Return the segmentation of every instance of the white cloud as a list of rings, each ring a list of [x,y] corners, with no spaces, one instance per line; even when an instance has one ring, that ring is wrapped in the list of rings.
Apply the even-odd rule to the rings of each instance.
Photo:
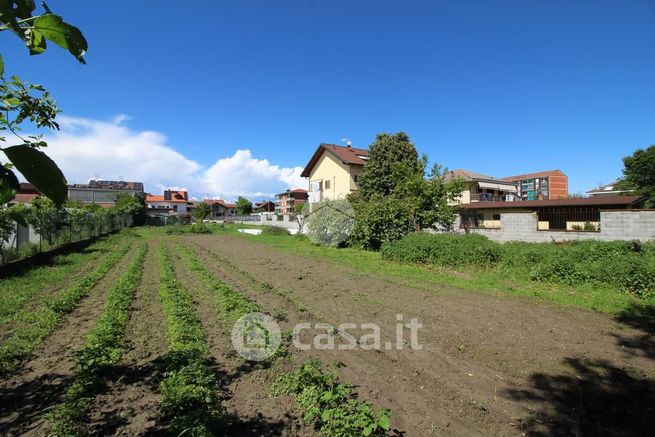
[[[85,183],[92,178],[133,180],[144,182],[147,191],[158,193],[167,188],[188,188],[192,197],[201,198],[207,195],[231,200],[241,195],[255,199],[263,197],[269,197],[288,188],[305,187],[307,183],[300,175],[301,167],[281,167],[263,159],[254,158],[249,150],[238,150],[231,156],[220,159],[212,165],[206,166],[188,158],[171,147],[162,133],[151,131],[135,131],[124,125],[131,118],[119,113],[111,122],[65,116],[57,117],[61,130],[45,138],[48,143],[47,154],[55,160],[63,171],[69,183]]]
[[[270,197],[276,193],[270,190],[278,191],[288,188],[304,187],[308,184],[300,175],[302,167],[286,168],[272,164],[266,159],[259,159],[253,158],[250,150],[237,150],[233,156],[219,160],[205,172],[204,179],[206,185],[213,193],[221,193],[226,197],[235,197],[239,195],[244,195],[248,197]]]

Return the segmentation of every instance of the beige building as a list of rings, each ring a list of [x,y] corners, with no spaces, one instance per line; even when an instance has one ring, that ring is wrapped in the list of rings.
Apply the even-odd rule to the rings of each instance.
[[[466,187],[459,199],[459,203],[466,204],[477,202],[501,202],[518,200],[516,183],[509,182],[490,176],[463,169],[459,169],[448,172],[445,176],[446,181],[456,178],[465,180]]]
[[[358,189],[358,179],[369,156],[368,150],[330,144],[320,144],[301,174],[300,175],[309,179],[309,186],[308,201],[313,204],[325,200],[331,200],[342,199]]]

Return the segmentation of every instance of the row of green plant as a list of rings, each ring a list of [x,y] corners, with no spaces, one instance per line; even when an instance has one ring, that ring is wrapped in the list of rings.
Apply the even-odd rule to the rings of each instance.
[[[38,297],[48,286],[59,286],[77,272],[82,272],[94,263],[123,238],[125,234],[117,234],[97,242],[82,251],[54,257],[49,265],[32,268],[24,273],[6,278],[1,280],[0,295],[0,326],[12,320],[16,315],[18,311],[34,298]]]
[[[590,284],[602,284],[643,297],[655,295],[655,243],[582,241],[577,241],[558,244],[550,243],[528,243],[514,242],[502,244],[494,242],[481,235],[472,234],[464,235],[413,233],[399,240],[382,245],[381,253],[383,259],[404,262],[428,264],[456,268],[466,267],[504,270],[510,274],[520,272],[527,274],[531,280],[569,285]]]
[[[64,315],[72,311],[81,299],[86,296],[97,283],[121,260],[131,247],[131,242],[127,242],[118,248],[104,259],[95,270],[77,281],[70,287],[47,301],[40,307],[32,312],[22,314],[20,319],[14,321],[20,325],[0,348],[0,375],[13,371],[18,365],[46,336],[50,334]]]
[[[280,376],[271,386],[271,391],[274,396],[287,395],[293,395],[305,413],[303,419],[307,423],[313,423],[318,430],[330,437],[348,437],[356,435],[371,436],[388,435],[391,427],[390,416],[390,411],[386,409],[375,410],[369,402],[358,400],[351,385],[339,382],[336,370],[324,371],[319,360],[308,360],[294,371]]]
[[[257,303],[253,302],[224,282],[217,279],[210,271],[187,246],[182,246],[180,249],[181,256],[190,270],[196,274],[204,284],[211,288],[215,293],[218,306],[229,318],[235,320],[248,313],[261,311],[261,307]]]
[[[125,340],[124,336],[131,302],[142,275],[144,260],[147,252],[148,244],[142,242],[132,263],[109,293],[104,311],[86,338],[85,347],[76,355],[74,379],[66,394],[64,401],[47,416],[52,426],[51,433],[56,436],[89,436],[88,419],[94,396],[106,383],[106,377],[111,368],[119,363],[125,348]]]
[[[337,372],[323,372],[319,360],[311,360],[306,362],[293,372],[284,375],[272,382],[271,389],[273,395],[293,395],[305,412],[304,421],[313,424],[323,433],[328,436],[375,435],[386,435],[390,427],[390,411],[383,408],[376,412],[368,402],[359,401],[351,385],[338,382]],[[218,292],[220,305],[231,317],[236,318],[253,311],[261,311],[261,307],[215,277],[187,246],[181,246],[182,257],[190,269],[196,273],[201,280]],[[282,344],[279,351],[273,357],[288,356],[287,345]],[[284,314],[274,310],[273,317],[279,320],[285,318]],[[260,285],[254,278],[250,278],[253,285]]]
[[[170,351],[167,357],[166,371],[161,385],[162,395],[162,410],[165,417],[170,420],[172,432],[177,435],[186,434],[195,436],[210,435],[217,426],[221,411],[216,391],[217,383],[209,361],[209,351],[201,323],[195,313],[191,296],[177,280],[168,249],[161,245],[159,256],[160,277],[159,294],[167,321]]]

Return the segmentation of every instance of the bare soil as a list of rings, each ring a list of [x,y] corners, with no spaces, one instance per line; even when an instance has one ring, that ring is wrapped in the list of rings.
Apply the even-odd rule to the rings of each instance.
[[[58,326],[35,350],[31,357],[22,366],[20,372],[1,382],[2,403],[0,407],[0,435],[46,435],[50,426],[42,415],[62,401],[73,375],[74,353],[83,348],[86,335],[104,309],[108,293],[128,266],[134,255],[134,246],[127,255],[121,259],[78,305],[71,313],[63,317]]]
[[[159,385],[162,375],[161,361],[168,351],[167,327],[158,296],[159,275],[157,257],[160,242],[155,239],[149,242],[141,280],[130,309],[130,316],[126,328],[126,350],[119,365],[108,383],[106,391],[97,396],[91,417],[91,428],[96,435],[124,435],[128,436],[161,433],[166,430],[160,426],[159,407],[161,400]]]
[[[405,321],[415,317],[423,323],[418,339],[424,350],[340,351],[294,352],[301,358],[314,356],[343,363],[342,378],[356,384],[361,397],[392,409],[394,427],[408,435],[446,434],[451,435],[589,434],[632,435],[651,432],[654,424],[655,376],[653,345],[648,327],[620,322],[611,317],[590,311],[564,307],[523,298],[497,297],[433,285],[432,290],[403,285],[402,277],[365,277],[355,268],[289,254],[243,237],[217,236],[193,236],[194,250],[223,279],[247,292],[269,309],[280,307],[287,313],[289,322],[321,320],[337,325],[344,322],[375,323],[381,327],[383,340],[395,341],[396,314],[402,314]]]
[[[206,333],[226,419],[222,435],[314,435],[314,430],[300,421],[302,414],[292,398],[271,398],[268,387],[271,381],[290,367],[284,360],[270,367],[247,362],[235,353],[230,341],[232,322],[216,304],[214,291],[189,270],[176,253],[179,243],[188,246],[216,277],[260,304],[263,310],[276,318],[284,332],[299,323],[375,323],[381,327],[382,350],[298,350],[289,345],[292,363],[311,358],[340,363],[342,380],[355,384],[359,397],[391,410],[393,428],[398,435],[650,435],[655,427],[655,323],[650,315],[626,314],[614,317],[524,298],[500,297],[442,286],[430,281],[381,274],[369,276],[358,268],[282,252],[249,236],[187,235],[151,239],[142,278],[133,302],[126,331],[127,350],[103,392],[95,400],[90,425],[95,435],[138,435],[167,434],[167,427],[159,414],[162,359],[168,352],[167,327],[158,296],[157,252],[163,243],[173,253],[176,276],[193,296],[196,311]],[[72,374],[72,353],[82,347],[84,338],[102,310],[108,292],[129,263],[131,251],[37,349],[21,373],[1,382],[0,435],[44,435],[49,431],[42,414],[62,400]],[[416,317],[423,325],[417,337],[422,350],[410,349],[408,329],[401,329],[405,340],[400,351],[395,348],[398,313],[405,323]],[[324,330],[305,331],[300,339],[306,343]],[[349,330],[355,336],[371,332],[364,329]]]

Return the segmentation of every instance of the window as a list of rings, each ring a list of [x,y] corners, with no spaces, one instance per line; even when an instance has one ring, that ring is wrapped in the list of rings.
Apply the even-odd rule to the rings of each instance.
[[[324,181],[324,189],[330,189],[330,182],[331,181],[328,180]]]
[[[498,221],[502,218],[500,218],[500,214],[493,214],[492,219],[492,220],[497,221]]]

